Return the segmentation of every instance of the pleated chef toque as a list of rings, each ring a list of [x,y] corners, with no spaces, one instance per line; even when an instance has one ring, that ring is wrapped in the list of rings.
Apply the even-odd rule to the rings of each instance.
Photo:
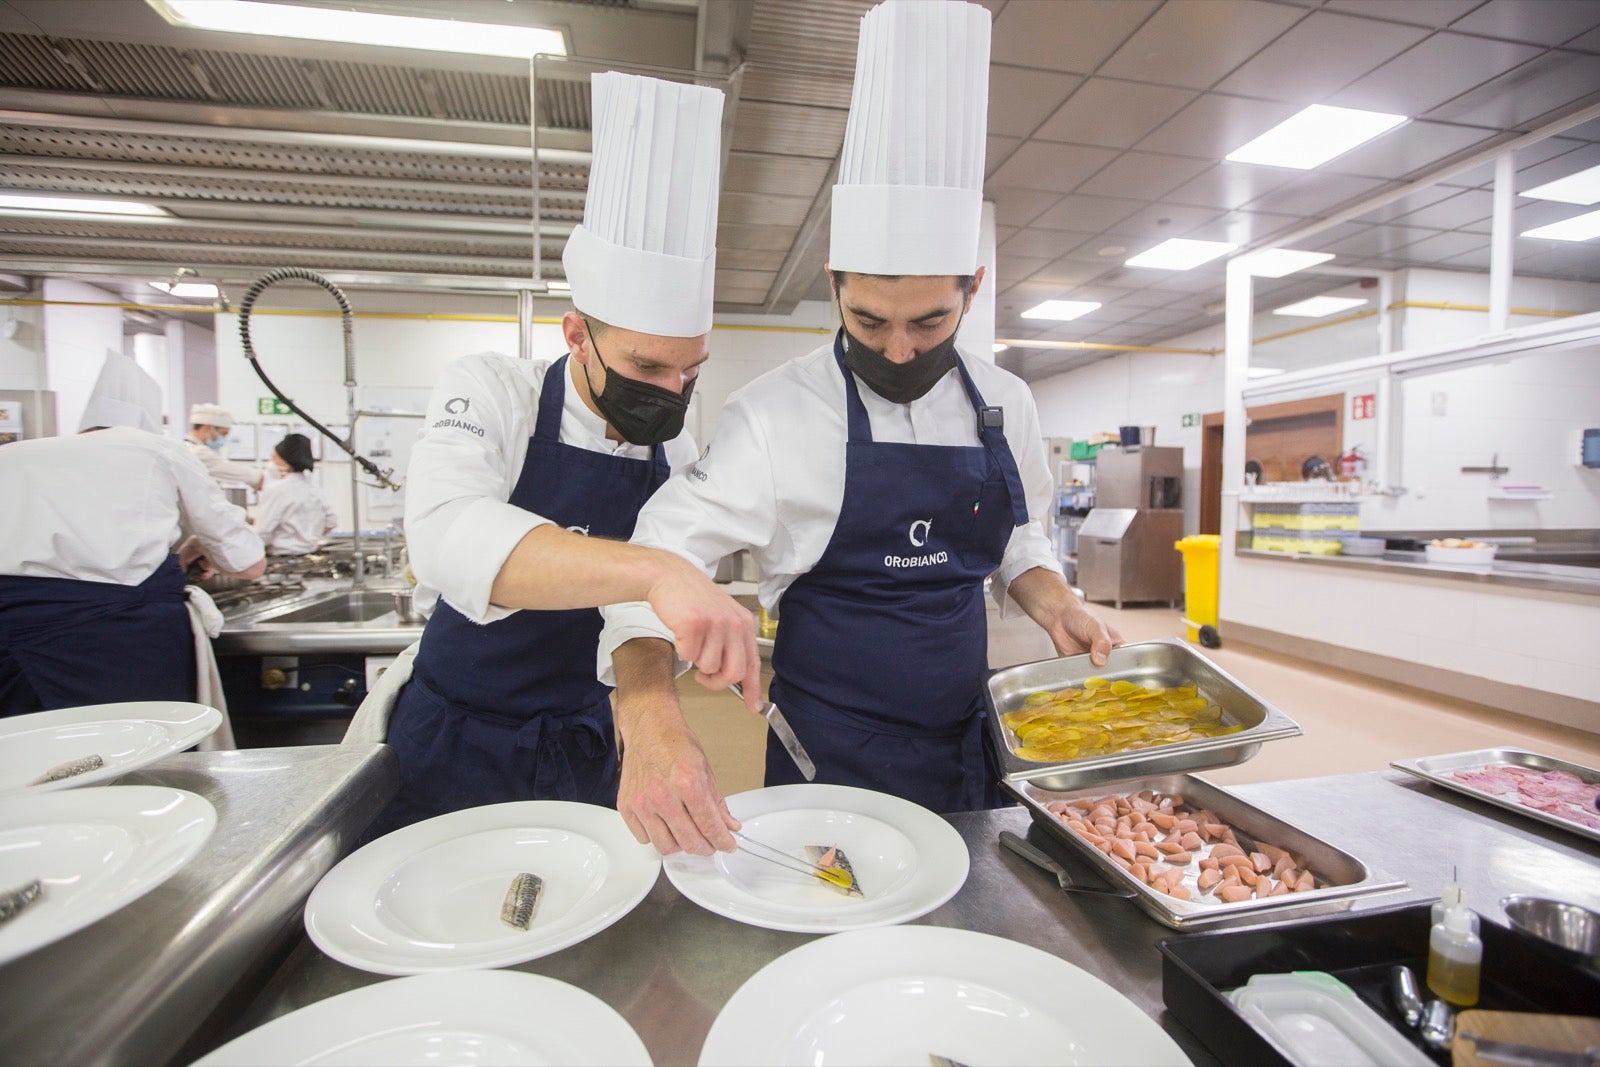
[[[832,193],[830,264],[834,270],[889,275],[968,275],[977,269],[984,169],[991,17],[986,8],[957,0],[887,0],[862,17],[854,85],[838,179]]]
[[[575,308],[612,325],[654,335],[690,337],[706,333],[712,325],[723,93],[718,90],[614,72],[592,75],[593,153],[583,221],[567,240],[563,261]]]
[[[155,433],[162,433],[162,391],[155,379],[124,354],[107,349],[101,371],[90,394],[80,425],[80,432],[94,427],[128,427]]]

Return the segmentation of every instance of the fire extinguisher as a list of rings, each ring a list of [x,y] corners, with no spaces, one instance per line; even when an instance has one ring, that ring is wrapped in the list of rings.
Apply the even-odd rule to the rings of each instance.
[[[1350,450],[1339,457],[1339,467],[1341,477],[1347,479],[1359,479],[1363,474],[1367,464],[1366,458],[1360,453],[1359,446],[1353,446]]]

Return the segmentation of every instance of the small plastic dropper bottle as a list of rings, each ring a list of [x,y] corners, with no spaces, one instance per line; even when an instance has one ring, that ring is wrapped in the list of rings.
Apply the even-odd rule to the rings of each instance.
[[[1478,1002],[1482,956],[1482,942],[1472,928],[1472,913],[1463,905],[1455,904],[1446,907],[1441,921],[1434,924],[1430,932],[1429,953],[1426,981],[1430,990],[1443,1000],[1458,1007],[1470,1007]]]
[[[1464,894],[1460,885],[1454,881],[1444,887],[1440,899],[1432,905],[1430,923],[1437,924],[1443,921],[1446,910],[1453,906],[1465,906]],[[1479,934],[1479,916],[1468,907],[1467,911],[1471,929],[1474,934]]]

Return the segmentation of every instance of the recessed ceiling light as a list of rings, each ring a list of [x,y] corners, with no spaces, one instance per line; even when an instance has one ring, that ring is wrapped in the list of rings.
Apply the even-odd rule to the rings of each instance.
[[[1124,266],[1183,271],[1188,270],[1220,257],[1238,247],[1233,243],[1171,238],[1125,261]]]
[[[1225,156],[1227,161],[1301,169],[1314,168],[1408,121],[1407,116],[1320,105],[1312,105]]]
[[[997,354],[1002,352],[1008,350],[1010,346],[1006,344],[997,342],[992,345],[993,353]]]
[[[1588,241],[1600,236],[1600,210],[1521,232],[1522,237],[1568,241]]]
[[[175,285],[162,281],[148,283],[154,288],[180,298],[215,299],[218,294],[218,288],[215,284],[182,282]]]
[[[146,0],[169,23],[190,28],[334,42],[527,59],[538,53],[565,55],[567,51],[562,31],[551,29],[282,4],[242,0]]]
[[[1285,372],[1283,368],[1273,368],[1261,366],[1251,366],[1247,368],[1247,377],[1251,379],[1257,379],[1281,374]]]
[[[145,216],[168,216],[168,212],[154,205],[134,201],[45,196],[19,193],[0,193],[0,208],[33,211],[38,211]]]
[[[1357,298],[1343,298],[1324,296],[1314,297],[1275,309],[1272,313],[1278,315],[1319,318],[1367,304],[1368,300]]]
[[[1334,254],[1286,249],[1268,249],[1242,257],[1246,263],[1250,274],[1262,277],[1279,278],[1335,258]]]
[[[1522,192],[1521,196],[1529,198],[1556,201],[1586,206],[1600,202],[1600,164]]]
[[[1102,307],[1100,302],[1061,300],[1046,300],[1022,312],[1020,317],[1032,319],[1046,319],[1058,321],[1071,321]]]

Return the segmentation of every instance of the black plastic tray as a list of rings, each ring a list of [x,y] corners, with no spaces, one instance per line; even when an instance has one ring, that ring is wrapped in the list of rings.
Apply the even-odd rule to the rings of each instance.
[[[1281,1051],[1236,1011],[1226,995],[1256,974],[1312,970],[1328,972],[1344,982],[1397,1030],[1441,1065],[1450,1065],[1450,1052],[1429,1050],[1399,1016],[1388,996],[1388,972],[1395,963],[1411,966],[1426,1001],[1425,972],[1432,905],[1421,904],[1330,919],[1164,939],[1161,943],[1163,999],[1169,1011],[1225,1063],[1289,1065]],[[1480,924],[1484,950],[1479,1009],[1590,1015],[1600,1003],[1600,973],[1569,954],[1483,917]]]

